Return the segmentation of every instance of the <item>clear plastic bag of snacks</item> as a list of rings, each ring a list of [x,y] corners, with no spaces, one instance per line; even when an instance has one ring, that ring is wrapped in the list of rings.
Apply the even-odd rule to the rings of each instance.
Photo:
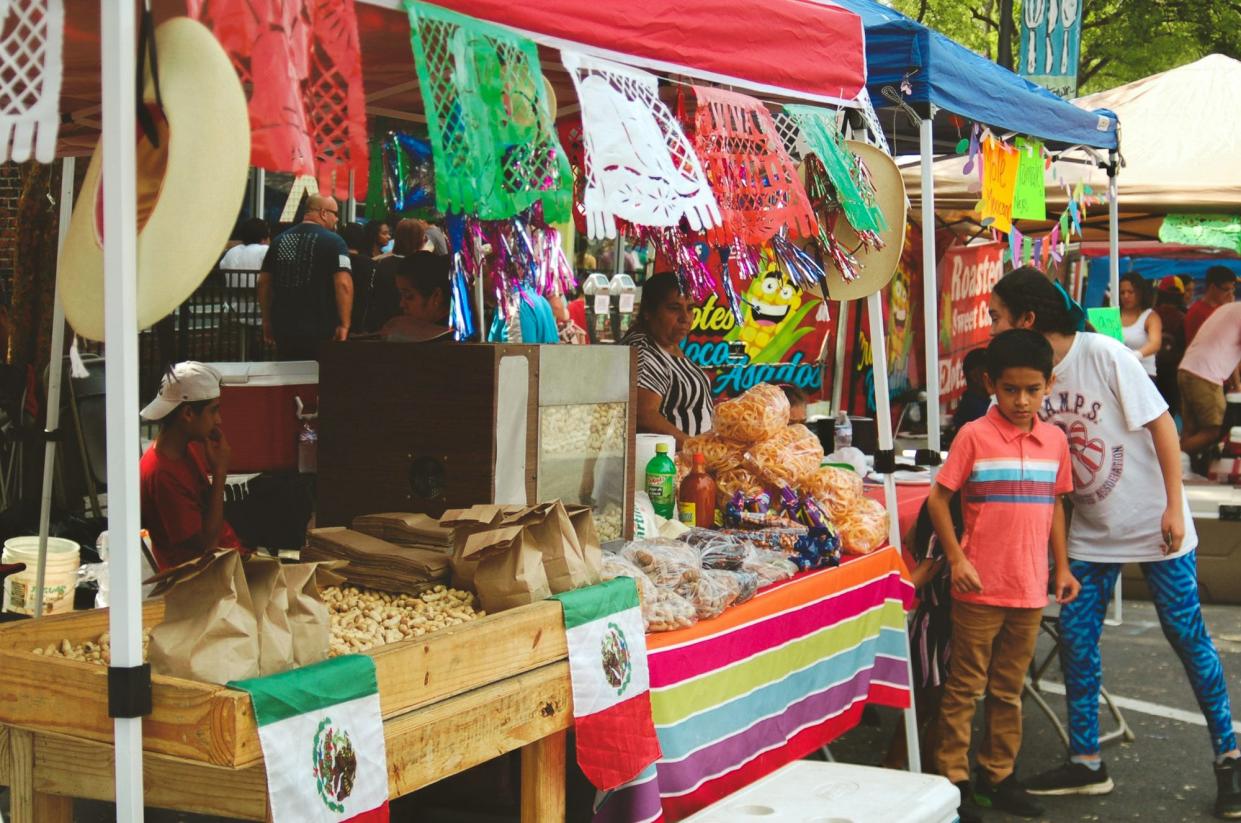
[[[761,479],[753,472],[745,468],[736,468],[719,473],[716,477],[718,506],[720,510],[724,510],[737,492],[741,492],[743,497],[747,499],[761,497],[765,495],[769,496]]]
[[[795,564],[781,551],[773,551],[752,546],[740,568],[741,572],[753,574],[756,578],[759,587],[790,578],[796,574],[798,570]]]
[[[753,597],[760,585],[759,576],[753,572],[738,569],[725,572],[735,578],[739,591],[732,604],[734,606],[744,603]]]
[[[647,603],[654,600],[657,595],[656,586],[645,573],[629,560],[616,553],[605,551],[602,557],[600,576],[603,581],[611,580],[617,577],[626,576],[634,578],[640,603],[645,608]]]
[[[697,550],[682,541],[661,538],[630,542],[620,552],[621,556],[629,560],[648,576],[655,585],[662,588],[675,588],[683,583],[691,583],[701,575],[701,564]]]
[[[723,439],[714,431],[700,436],[688,438],[681,444],[676,457],[679,469],[683,467],[686,473],[692,468],[693,455],[700,452],[704,455],[707,470],[714,475],[727,470],[740,467],[744,459],[744,447],[739,444]]]
[[[707,569],[703,571],[698,579],[689,583],[684,583],[676,588],[676,592],[688,601],[695,607],[697,620],[707,620],[716,617],[735,601],[741,592],[740,582],[728,571]]]
[[[817,437],[804,426],[799,424],[787,426],[774,436],[751,447],[749,456],[760,477],[770,485],[799,487],[804,479],[812,477],[819,468],[824,456],[823,448]]]
[[[863,485],[862,478],[853,471],[829,466],[819,468],[801,482],[801,491],[813,497],[825,509],[835,522],[844,519],[862,498]]]
[[[713,530],[696,528],[678,538],[693,547],[698,551],[703,569],[738,569],[749,547],[742,539]]]
[[[647,632],[659,632],[676,630],[694,625],[697,621],[695,606],[671,589],[657,589],[655,599],[643,605],[642,610]]]
[[[722,437],[748,446],[770,438],[789,425],[790,407],[783,390],[771,384],[763,383],[755,386],[738,397],[716,405],[713,420],[714,430]]]
[[[876,501],[863,497],[837,524],[841,540],[841,547],[845,553],[857,555],[870,553],[884,544],[888,538],[889,516],[885,508]]]

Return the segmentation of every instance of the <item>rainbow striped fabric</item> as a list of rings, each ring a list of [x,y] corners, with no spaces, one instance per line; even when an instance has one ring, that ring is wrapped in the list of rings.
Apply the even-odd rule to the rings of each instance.
[[[836,568],[810,572],[760,593],[753,600],[688,629],[648,637],[651,707],[663,756],[632,781],[598,798],[594,823],[642,823],[683,818],[822,746],[856,724],[867,701],[905,709],[910,698],[905,615],[914,597],[898,552],[889,547]]]

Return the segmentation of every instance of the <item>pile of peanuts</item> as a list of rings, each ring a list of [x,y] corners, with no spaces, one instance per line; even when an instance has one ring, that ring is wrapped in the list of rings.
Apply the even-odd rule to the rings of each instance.
[[[77,646],[67,639],[63,639],[58,643],[50,644],[46,647],[33,649],[34,654],[49,657],[58,657],[100,665],[108,665],[110,661],[111,642],[109,633],[105,632],[94,640],[87,641]],[[142,649],[143,659],[146,660],[150,638],[150,630],[144,628],[142,635]]]
[[[374,647],[420,637],[436,630],[471,621],[486,614],[473,608],[473,596],[470,592],[438,586],[419,595],[396,594],[348,587],[328,587],[323,590],[322,596],[329,609],[331,622],[330,656],[363,652]]]

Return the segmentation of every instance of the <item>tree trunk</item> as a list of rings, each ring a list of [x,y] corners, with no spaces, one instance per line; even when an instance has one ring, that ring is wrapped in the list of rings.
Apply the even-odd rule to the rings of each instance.
[[[1009,70],[1013,70],[1013,51],[1012,47],[1013,33],[1013,0],[999,0],[999,23],[996,62],[1003,67]]]

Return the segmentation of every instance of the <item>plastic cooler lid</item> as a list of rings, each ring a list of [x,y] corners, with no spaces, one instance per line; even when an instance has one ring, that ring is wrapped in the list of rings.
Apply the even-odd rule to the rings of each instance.
[[[315,361],[285,361],[281,362],[219,362],[207,364],[221,373],[223,385],[231,387],[236,386],[270,386],[319,384],[319,364]]]
[[[688,823],[755,823],[759,821],[781,821],[785,823],[950,823],[956,820],[960,798],[958,790],[943,777],[871,767],[809,761],[796,761],[684,820]]]

